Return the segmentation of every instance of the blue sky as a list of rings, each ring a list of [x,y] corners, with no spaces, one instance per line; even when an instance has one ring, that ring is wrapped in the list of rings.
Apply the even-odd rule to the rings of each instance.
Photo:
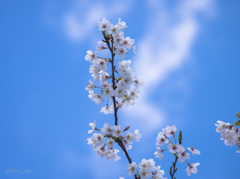
[[[131,125],[130,131],[137,128],[142,135],[140,142],[134,144],[129,153],[134,162],[139,163],[142,158],[154,158],[156,135],[163,127],[174,124],[183,131],[184,147],[193,146],[201,151],[201,155],[190,158],[189,163],[200,162],[199,171],[196,175],[190,175],[194,179],[207,178],[230,179],[239,177],[238,168],[240,155],[236,153],[236,147],[227,147],[220,139],[220,134],[215,132],[215,124],[217,120],[233,123],[236,119],[235,114],[239,111],[240,39],[239,1],[193,0],[169,1],[165,0],[131,1],[83,1],[79,0],[63,1],[50,0],[40,1],[0,1],[0,20],[1,24],[0,33],[0,82],[1,88],[0,99],[0,178],[90,178],[94,179],[111,178],[117,179],[121,176],[130,178],[126,173],[126,167],[127,161],[124,155],[120,153],[121,160],[116,162],[100,158],[87,143],[89,122],[97,121],[97,126],[101,126],[106,122],[113,122],[113,116],[100,113],[101,106],[95,105],[88,97],[88,93],[84,90],[91,76],[88,72],[90,64],[84,60],[87,50],[97,50],[97,42],[102,38],[96,22],[105,17],[115,24],[119,17],[126,22],[128,27],[124,33],[136,40],[137,54],[130,53],[125,57],[132,60],[134,73],[144,77],[144,85],[140,97],[135,106],[119,112],[119,123],[124,126]],[[169,178],[168,171],[173,157],[167,152],[162,161],[155,159],[156,163],[162,166]],[[187,164],[180,163],[176,178],[188,178],[185,171]],[[32,170],[29,174],[14,173],[4,174],[7,169]]]

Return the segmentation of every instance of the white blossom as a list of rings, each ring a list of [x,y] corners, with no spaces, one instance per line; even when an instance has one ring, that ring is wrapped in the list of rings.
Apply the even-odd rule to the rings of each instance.
[[[121,46],[123,42],[124,38],[124,35],[122,31],[121,32],[114,36],[114,42],[116,46]]]
[[[171,126],[167,126],[165,129],[166,131],[166,135],[167,137],[171,137],[171,136],[175,135],[175,134],[177,130],[176,126],[174,124],[171,128]]]
[[[142,179],[146,179],[151,177],[152,175],[151,171],[142,169],[139,171],[139,174],[141,178]]]
[[[118,102],[117,105],[119,108],[122,108],[123,104],[124,103]]]
[[[156,140],[157,140],[156,145],[162,146],[163,145],[166,143],[170,142],[169,141],[164,135],[163,132],[159,132],[157,137]]]
[[[192,147],[190,148],[191,147],[186,148],[194,155],[196,154],[200,155],[200,151]]]
[[[100,83],[102,84],[108,79],[109,75],[108,73],[104,71],[100,71],[101,74],[99,76]]]
[[[121,32],[121,28],[117,25],[112,25],[112,23],[109,27],[109,31],[108,29],[109,33],[109,34],[116,35],[120,33]]]
[[[113,113],[114,110],[113,105],[109,106],[108,105],[104,107],[103,106],[100,112],[103,112],[105,114]]]
[[[150,170],[155,170],[156,169],[155,165],[155,161],[154,163],[153,159],[145,160],[147,159],[142,159],[140,164],[137,166],[141,169],[148,170],[152,171]]]
[[[137,88],[133,88],[135,89],[131,89],[130,92],[130,97],[135,100],[137,99],[140,92]]]
[[[105,81],[101,84],[103,88],[106,88],[110,86],[111,85],[107,82],[109,81]]]
[[[90,75],[95,79],[93,80],[98,80],[99,78],[99,73],[100,69],[94,64],[90,66],[90,68],[89,72],[94,74]]]
[[[134,40],[129,37],[125,37],[127,38],[124,38],[123,43],[122,45],[126,48],[131,49],[133,44],[135,43]]]
[[[151,171],[152,170],[156,170],[157,169],[155,165],[155,161],[153,159],[149,159],[148,161],[147,159],[147,164]]]
[[[169,143],[168,146],[169,152],[173,153],[178,152],[181,147],[179,144],[175,144]]]
[[[98,147],[94,149],[97,153],[97,155],[101,155],[99,156],[104,157],[106,156],[106,151],[104,146],[100,147]]]
[[[105,60],[103,59],[99,59],[96,61],[96,65],[97,63],[98,68],[105,72],[107,71],[107,64]]]
[[[134,45],[133,44],[131,49],[136,55],[136,46]]]
[[[227,126],[231,124],[230,123],[226,123],[219,120],[216,122],[220,124],[216,124],[214,125],[218,127],[217,128],[216,131],[220,133],[224,131]]]
[[[120,46],[118,46],[116,50],[115,49],[115,53],[120,57],[118,58],[124,59],[125,55],[128,51],[127,51],[126,47]]]
[[[154,174],[153,179],[168,179],[165,177],[162,176],[166,173],[165,172],[164,170],[160,170],[160,166],[157,166],[156,172],[154,172]]]
[[[116,161],[120,159],[122,159],[116,154],[120,151],[116,149],[111,149],[113,150],[109,150],[106,152],[106,156],[108,160],[113,159]]]
[[[180,149],[178,151],[177,155],[179,159],[179,162],[184,162],[186,158],[187,159],[190,159],[190,157],[189,153],[187,153],[185,152],[185,148],[184,147],[180,147]]]
[[[104,95],[108,98],[112,97],[114,95],[114,91],[112,87],[110,86],[103,89],[103,91]]]
[[[125,139],[128,144],[132,144],[134,139],[134,134],[129,132],[127,134],[126,132]]]
[[[190,176],[192,172],[193,173],[196,174],[198,170],[197,169],[196,167],[200,165],[200,163],[196,163],[189,165],[189,167],[187,167],[186,172],[187,170],[187,175]]]
[[[126,108],[127,107],[130,105],[134,105],[135,104],[135,100],[132,99],[129,95],[125,94],[122,99],[123,104]]]
[[[102,129],[101,130],[101,131],[103,135],[110,134],[112,131],[112,125],[107,123],[105,123]]]
[[[95,53],[90,50],[88,50],[87,53],[86,57],[85,55],[85,60],[90,62],[93,63],[98,59],[98,56],[96,55],[97,53],[96,51]]]
[[[137,89],[138,88],[143,86],[143,78],[139,76],[135,76],[133,79],[134,83],[134,85]]]
[[[131,60],[123,60],[119,62],[118,63],[119,69],[121,70],[126,69],[130,67]],[[120,72],[121,72],[121,71],[120,70]]]
[[[127,22],[121,21],[121,18],[119,18],[118,21],[118,26],[122,29],[126,29],[127,28],[126,23]]]
[[[101,94],[99,93],[94,93],[92,90],[89,95],[88,94],[89,98],[90,98],[98,105],[102,103],[104,100]]]
[[[97,22],[99,27],[99,30],[104,31],[108,29],[110,25],[110,22],[105,18],[103,18],[101,23],[100,21]]]
[[[132,145],[131,145],[126,142],[125,141],[124,145],[126,149],[127,150],[128,150],[132,149]]]
[[[130,175],[134,175],[136,172],[137,168],[137,164],[134,162],[133,161],[130,165],[128,162],[127,167],[127,174]]]
[[[122,134],[122,129],[120,125],[117,125],[113,126],[111,134],[116,137],[120,137]]]
[[[90,84],[87,85],[85,89],[85,90],[91,92],[89,91],[93,91],[93,89],[95,86],[94,82],[91,80],[89,80]]]
[[[106,144],[108,147],[112,148],[114,144],[114,140],[112,138],[108,138]]]
[[[101,41],[96,42],[98,43],[98,51],[103,50],[104,49],[103,42]]]
[[[160,147],[156,147],[157,149],[157,150],[154,154],[157,159],[158,157],[160,161],[161,159],[162,161],[163,157],[162,151]]]
[[[138,143],[140,141],[141,135],[142,134],[140,134],[138,129],[135,129],[133,133],[134,137],[134,141],[135,139]]]
[[[88,140],[88,144],[91,145],[93,145],[94,148],[98,147],[104,142],[103,137],[103,135],[99,133],[94,133],[92,137],[87,139]]]
[[[95,123],[89,123],[89,125],[92,129],[88,131],[88,134],[94,132],[94,131],[96,128],[96,121],[93,122]]]
[[[124,76],[123,79],[124,86],[131,86],[129,85],[133,84],[133,80],[131,76]]]
[[[125,86],[124,82],[122,78],[121,80],[119,80],[117,84],[117,88],[120,89],[125,90],[122,92],[125,92],[124,95],[126,92],[127,88],[128,89],[126,85]],[[122,97],[121,93],[120,96]]]
[[[122,98],[126,92],[127,91],[121,88],[117,88],[114,92],[114,96],[120,98]]]

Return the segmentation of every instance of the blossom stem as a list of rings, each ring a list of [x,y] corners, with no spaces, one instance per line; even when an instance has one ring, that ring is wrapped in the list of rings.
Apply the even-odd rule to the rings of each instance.
[[[176,154],[174,154],[175,158],[175,161],[173,162],[173,166],[170,167],[170,171],[171,179],[177,179],[175,178],[177,177],[174,178],[174,176],[177,170],[176,166],[178,158]]]
[[[114,71],[115,67],[114,66],[114,57],[115,55],[113,45],[113,37],[111,37],[112,43],[110,47],[110,43],[109,40],[111,40],[104,35],[105,40],[109,49],[111,53],[112,59],[111,57],[112,71],[112,82],[114,91],[116,89],[115,82],[115,75]],[[112,97],[113,101],[114,109],[115,125],[118,125],[117,111],[118,109],[116,103],[116,101],[115,96]]]
[[[174,137],[175,144],[176,144],[176,140],[175,135],[173,135]]]
[[[117,142],[120,147],[121,147],[125,154],[130,164],[132,163],[132,161],[122,141],[123,140],[119,140],[119,139],[115,142]],[[136,174],[134,175],[135,179],[140,179],[140,175],[139,178]]]
[[[110,61],[112,66],[112,81],[114,91],[117,87],[115,85],[115,74],[114,70],[115,72],[114,60],[114,56],[115,56],[113,44],[114,43],[113,41],[113,37],[111,37],[111,47],[110,44],[109,40],[110,40],[104,33],[103,35],[105,39],[105,41],[111,53],[112,58],[111,59]],[[117,139],[117,141],[116,141],[121,148],[125,154],[127,158],[129,163],[130,163],[131,165],[132,161],[122,141],[123,140]],[[114,109],[115,125],[118,125],[118,121],[117,114],[118,106],[117,108],[115,96],[112,97],[113,101]],[[140,179],[140,176],[136,176],[138,175],[136,174],[134,175],[135,179]]]

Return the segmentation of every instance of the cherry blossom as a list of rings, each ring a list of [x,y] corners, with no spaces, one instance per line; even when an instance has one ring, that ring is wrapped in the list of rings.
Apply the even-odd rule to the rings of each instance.
[[[112,125],[107,123],[105,123],[102,129],[101,130],[101,131],[103,135],[110,134],[112,131]]]
[[[132,164],[127,164],[127,174],[130,175],[134,175],[137,169],[137,164],[134,162],[130,163]]]
[[[194,155],[196,154],[200,155],[200,151],[192,147],[190,148],[191,147],[186,148]]]
[[[98,56],[96,55],[97,53],[96,51],[95,53],[90,50],[88,50],[87,53],[86,57],[85,55],[85,60],[90,62],[93,63],[98,59]]]
[[[186,148],[182,147],[178,150],[178,154],[177,155],[179,159],[179,162],[183,162],[187,159],[190,159],[190,157],[189,153],[187,153],[186,154],[185,149]]]
[[[100,112],[103,112],[105,114],[113,113],[114,109],[113,110],[113,105],[112,105],[109,107],[108,105],[104,107],[103,106]]]
[[[127,22],[121,21],[121,18],[119,18],[118,21],[118,26],[122,29],[126,29],[127,28],[126,23]]]
[[[97,22],[99,27],[99,30],[104,31],[108,29],[110,25],[110,22],[105,18],[103,18],[101,23],[100,21]]]
[[[157,159],[158,157],[160,161],[161,159],[162,161],[163,157],[162,151],[160,147],[156,147],[157,149],[157,150],[154,154]]]
[[[175,125],[174,124],[171,128],[171,126],[167,126],[165,129],[166,131],[166,135],[167,137],[171,137],[172,136],[176,133],[177,129]]]
[[[112,130],[113,129],[111,133],[113,136],[118,137],[122,135],[122,129],[120,125],[117,125],[113,126]]]
[[[96,121],[93,122],[95,123],[89,123],[89,125],[92,129],[87,132],[90,133],[94,132],[94,131],[96,128]]]
[[[219,123],[214,125],[218,128],[216,128],[216,132],[220,133],[221,135],[221,140],[224,140],[224,144],[227,146],[231,146],[236,145],[239,149],[240,147],[240,131],[238,127],[240,126],[240,120],[237,120],[234,124],[226,123],[222,121],[218,120],[217,123]],[[236,119],[239,119],[240,117],[239,113],[238,112],[236,116],[239,117]],[[237,153],[239,153],[238,150]]]
[[[189,166],[186,170],[187,171],[187,175],[190,176],[192,172],[193,173],[196,174],[198,170],[197,169],[196,167],[200,165],[200,163],[194,163],[190,165]]]

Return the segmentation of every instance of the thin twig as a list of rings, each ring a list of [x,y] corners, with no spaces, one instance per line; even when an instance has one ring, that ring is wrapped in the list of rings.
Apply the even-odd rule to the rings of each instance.
[[[111,59],[110,61],[112,66],[112,79],[113,89],[115,90],[117,88],[115,84],[115,74],[114,70],[115,72],[114,59],[115,54],[114,52],[113,41],[113,37],[111,37],[111,40],[112,42],[110,47],[110,43],[109,41],[110,39],[103,33],[105,41],[111,53],[112,58]],[[132,161],[124,145],[122,140],[118,139],[116,141],[121,148],[125,154],[127,158],[129,163],[130,163],[131,165]],[[115,125],[118,125],[118,121],[117,114],[118,108],[116,102],[115,96],[112,97],[113,101],[114,109]],[[136,174],[134,175],[135,179],[140,179],[140,176],[136,176],[138,175]]]

